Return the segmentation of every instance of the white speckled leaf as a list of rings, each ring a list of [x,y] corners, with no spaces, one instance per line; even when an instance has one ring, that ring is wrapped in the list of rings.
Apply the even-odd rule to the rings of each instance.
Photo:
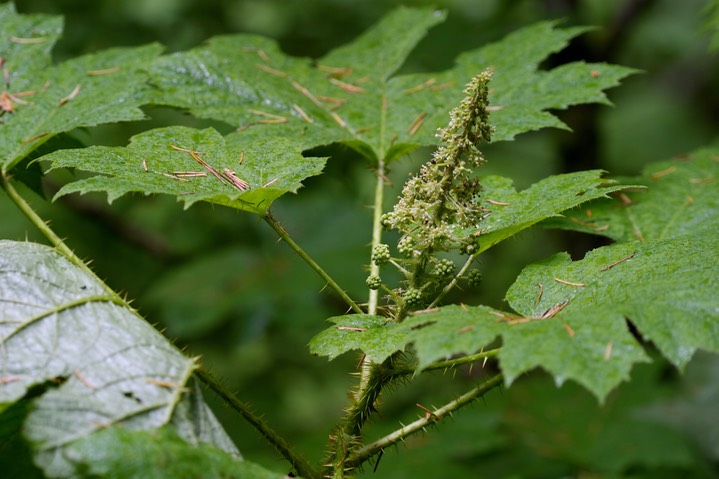
[[[25,396],[34,387],[33,406],[23,425],[23,432],[34,448],[36,462],[52,477],[70,477],[72,469],[65,456],[66,448],[110,426],[146,430],[170,426],[185,440],[191,443],[206,442],[238,456],[237,451],[204,402],[191,377],[197,365],[194,359],[183,356],[178,349],[141,318],[107,293],[91,275],[76,267],[49,247],[31,243],[0,241],[0,412]]]

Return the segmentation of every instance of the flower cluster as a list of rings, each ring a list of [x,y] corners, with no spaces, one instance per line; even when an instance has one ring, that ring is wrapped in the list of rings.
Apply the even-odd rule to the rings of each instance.
[[[477,147],[477,142],[490,142],[492,129],[488,122],[488,83],[492,75],[488,70],[474,77],[465,90],[466,96],[459,106],[450,112],[450,121],[447,127],[439,130],[437,135],[442,143],[429,162],[423,165],[418,175],[408,180],[397,203],[392,211],[383,216],[382,223],[386,228],[397,230],[403,234],[401,248],[404,255],[411,249],[406,247],[411,244],[412,250],[429,251],[449,250],[465,246],[473,238],[460,238],[456,233],[464,228],[476,225],[486,213],[479,205],[479,195],[481,188],[478,180],[470,176],[474,168],[482,164],[485,160]]]
[[[396,248],[402,258],[392,258],[387,244],[376,244],[372,251],[372,261],[377,267],[391,262],[405,277],[403,287],[390,292],[397,308],[389,308],[396,321],[401,321],[409,311],[425,307],[440,298],[434,294],[440,289],[453,283],[457,265],[450,259],[437,257],[438,253],[455,251],[472,257],[477,247],[475,233],[466,234],[462,231],[477,231],[477,225],[488,213],[481,208],[479,180],[473,176],[474,169],[485,161],[477,145],[481,142],[490,142],[492,129],[488,121],[488,84],[492,74],[487,70],[473,78],[464,91],[466,95],[458,107],[450,112],[450,120],[446,128],[439,129],[437,136],[441,142],[430,161],[423,165],[418,174],[407,181],[393,210],[383,216],[381,221],[384,228],[397,230],[401,235]],[[378,274],[372,273],[367,279],[367,285],[373,290],[384,286]],[[482,278],[474,271],[466,277],[471,286],[477,285]],[[461,271],[464,277],[468,263]]]

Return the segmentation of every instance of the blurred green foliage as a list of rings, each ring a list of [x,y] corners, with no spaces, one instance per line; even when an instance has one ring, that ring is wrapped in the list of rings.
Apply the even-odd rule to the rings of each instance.
[[[547,63],[580,59],[612,62],[645,70],[608,94],[617,107],[591,106],[574,108],[559,115],[575,132],[545,131],[524,135],[514,142],[491,145],[484,150],[489,163],[483,173],[512,176],[518,189],[553,173],[600,167],[618,175],[638,174],[643,165],[711,144],[717,137],[719,64],[708,48],[712,36],[704,30],[704,0],[442,0],[436,1],[260,0],[16,0],[18,12],[58,13],[65,17],[65,33],[53,54],[58,60],[114,46],[161,42],[170,52],[189,48],[214,35],[236,32],[260,33],[278,39],[288,54],[318,56],[356,36],[398,4],[433,5],[449,10],[448,22],[432,30],[403,68],[409,72],[447,68],[457,54],[538,20],[563,18],[567,24],[597,26]],[[53,205],[36,196],[32,205],[83,258],[92,258],[95,270],[115,289],[125,292],[148,319],[215,370],[244,399],[252,403],[313,460],[319,460],[329,430],[340,416],[355,365],[351,356],[328,362],[309,355],[304,343],[327,326],[323,318],[345,313],[344,305],[322,290],[322,281],[253,216],[201,203],[185,211],[169,197],[125,197],[108,206],[100,194],[65,198]],[[634,380],[615,391],[601,409],[585,390],[571,384],[556,389],[543,374],[532,374],[457,415],[455,420],[384,455],[375,477],[600,478],[719,478],[719,455],[715,446],[719,421],[716,411],[717,359],[704,355],[691,363],[683,379],[659,360],[634,370]],[[330,161],[322,177],[309,179],[297,196],[282,197],[273,208],[295,240],[357,298],[366,295],[364,266],[369,258],[372,175],[346,152],[347,161]],[[576,257],[600,243],[595,238],[533,230],[483,258],[484,289],[474,301],[496,306],[524,264],[566,249]],[[384,397],[383,421],[368,431],[368,435],[384,433],[423,414],[414,403],[441,404],[463,390],[482,372],[466,370],[452,382],[440,374],[423,378],[406,389]],[[165,108],[146,108],[150,120],[72,133],[74,141],[122,146],[133,133],[161,124],[215,125]],[[285,466],[255,432],[216,400],[216,413],[245,456],[282,473]],[[0,238],[41,240],[40,236],[5,197],[0,196]],[[409,172],[426,159],[427,152],[417,152],[395,165],[390,177],[395,188],[385,196],[392,201]],[[67,180],[67,172],[46,177],[45,189],[52,194]]]

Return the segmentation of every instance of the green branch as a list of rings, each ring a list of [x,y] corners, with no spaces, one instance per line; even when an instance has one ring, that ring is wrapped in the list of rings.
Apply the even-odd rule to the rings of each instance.
[[[323,269],[296,243],[292,239],[276,218],[269,212],[263,218],[282,239],[313,269],[323,278],[326,282],[350,307],[354,311],[359,314],[364,314],[364,312],[330,276],[327,272]]]
[[[383,212],[385,171],[384,164],[384,160],[380,159],[378,163],[374,202],[373,210],[372,237],[371,246],[372,248],[381,243],[382,230],[381,219]],[[369,293],[368,310],[368,314],[372,315],[376,314],[378,303],[378,290],[374,290],[370,289]],[[379,276],[380,266],[370,260],[370,275],[375,275]]]
[[[503,378],[501,373],[494,376],[488,380],[478,385],[471,390],[440,408],[430,411],[423,417],[379,439],[356,450],[349,456],[345,462],[345,467],[357,467],[375,455],[378,454],[388,447],[393,445],[418,432],[424,430],[428,426],[437,423],[455,411],[477,399],[492,389],[500,385]]]
[[[213,391],[224,400],[258,431],[292,466],[299,475],[306,479],[319,479],[321,476],[303,457],[292,450],[285,439],[276,432],[262,419],[253,413],[250,406],[240,400],[214,377],[209,373],[202,369],[196,371],[197,376]]]
[[[384,159],[379,158],[376,174],[375,193],[373,211],[371,250],[377,245],[381,243],[382,230],[381,219],[383,212],[385,171],[384,164]],[[374,362],[371,357],[365,356],[361,365],[360,378],[360,384],[356,396],[356,400],[359,400],[367,386],[371,367]],[[377,313],[379,293],[377,289],[370,289],[368,301],[368,314],[373,315]],[[374,275],[379,276],[381,267],[370,259],[370,276]]]
[[[319,474],[308,464],[306,460],[292,452],[284,439],[267,426],[262,420],[253,414],[248,406],[240,401],[205,370],[198,370],[197,375],[204,383],[224,399],[264,436],[291,464],[301,476],[310,479],[319,479]],[[103,288],[108,293],[107,297],[85,298],[81,301],[96,300],[110,301],[134,311],[130,306],[129,303],[97,277],[93,271],[87,266],[45,222],[19,193],[12,184],[9,177],[3,173],[0,179],[0,185],[10,198],[30,221],[34,224],[56,249],[75,265],[79,267],[91,275]]]
[[[397,368],[392,371],[392,375],[399,376],[413,375],[419,372],[424,372],[449,369],[458,367],[463,365],[477,362],[481,360],[483,361],[489,358],[493,358],[497,356],[500,350],[499,348],[490,350],[450,360],[440,361],[434,362],[424,368],[420,371],[413,367],[407,367]]]
[[[48,225],[35,211],[25,199],[19,193],[12,184],[10,176],[3,172],[0,178],[0,185],[7,195],[40,232],[46,237],[56,250],[68,259],[72,263],[92,276],[113,299],[113,301],[127,308],[133,312],[134,310],[129,303],[97,276],[88,265],[73,252],[67,245]]]

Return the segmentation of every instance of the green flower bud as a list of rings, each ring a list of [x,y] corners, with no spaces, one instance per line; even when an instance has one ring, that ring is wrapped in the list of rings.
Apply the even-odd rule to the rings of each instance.
[[[482,280],[482,276],[481,272],[477,269],[473,269],[468,272],[467,277],[468,282],[471,287],[477,287],[481,284]]]
[[[380,243],[375,245],[372,250],[371,259],[375,264],[380,265],[387,263],[391,258],[389,245]]]
[[[448,259],[442,259],[434,266],[433,274],[442,277],[448,277],[454,274],[455,270],[455,266],[454,262]]]
[[[367,277],[366,282],[367,286],[371,289],[376,290],[380,288],[382,284],[382,281],[380,277],[376,275],[371,275]]]
[[[410,306],[416,306],[420,304],[422,300],[422,293],[419,289],[413,288],[409,288],[403,295],[403,300]]]

